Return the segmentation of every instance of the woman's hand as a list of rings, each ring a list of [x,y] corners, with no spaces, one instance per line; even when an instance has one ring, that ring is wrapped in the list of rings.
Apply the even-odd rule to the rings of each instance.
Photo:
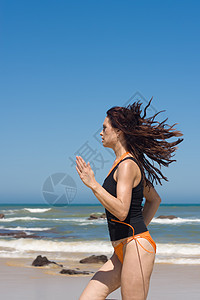
[[[92,170],[89,162],[88,161],[87,165],[81,156],[76,156],[76,169],[80,177],[80,178],[85,185],[92,189],[95,187],[96,182],[93,170]]]

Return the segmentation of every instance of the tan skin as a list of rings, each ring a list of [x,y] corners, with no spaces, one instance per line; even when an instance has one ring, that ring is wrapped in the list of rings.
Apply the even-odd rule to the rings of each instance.
[[[138,247],[136,241],[133,240],[124,246],[124,256],[122,265],[115,253],[111,257],[96,273],[92,278],[78,300],[105,300],[109,294],[121,286],[122,300],[145,300],[148,292],[150,278],[153,268],[155,257],[154,250],[150,242],[143,238],[139,238],[139,241],[145,248],[153,253],[146,252],[142,247]],[[113,176],[117,183],[117,197],[113,196],[104,189],[95,179],[94,173],[92,170],[89,162],[86,164],[82,157],[76,155],[76,169],[83,183],[92,190],[94,194],[101,204],[121,221],[125,220],[129,210],[132,192],[132,188],[137,186],[141,179],[141,172],[137,164],[131,160],[126,160],[120,163]],[[110,148],[115,152],[116,158],[113,164],[127,151],[125,139],[121,131],[112,127],[108,117],[106,117],[103,124],[103,129],[101,134],[103,146]],[[147,226],[154,216],[160,204],[161,200],[157,192],[153,187],[149,189],[144,183],[144,194],[145,202],[143,212],[144,221]],[[115,246],[125,239],[112,242],[113,246]],[[141,266],[138,256],[138,251],[141,261]],[[132,156],[130,153],[126,156]],[[142,265],[142,274],[141,272]]]

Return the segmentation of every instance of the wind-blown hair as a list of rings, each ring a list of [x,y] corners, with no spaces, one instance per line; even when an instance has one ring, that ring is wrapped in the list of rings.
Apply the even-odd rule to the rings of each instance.
[[[143,105],[139,101],[125,107],[114,106],[106,112],[112,127],[122,131],[126,142],[127,149],[137,160],[143,172],[144,177],[148,186],[153,186],[154,180],[162,185],[160,179],[169,180],[161,172],[159,169],[154,166],[154,162],[157,162],[161,169],[161,165],[168,167],[169,164],[176,160],[170,157],[175,156],[171,154],[176,151],[178,147],[174,147],[185,139],[182,138],[170,143],[165,140],[174,137],[183,136],[182,132],[172,129],[177,123],[171,126],[165,123],[168,119],[168,118],[160,123],[154,120],[157,115],[163,111],[157,113],[151,117],[146,118],[146,111],[152,100],[153,96],[145,108],[143,117],[141,117],[141,111],[140,106]],[[153,162],[153,164],[150,163],[146,157],[150,158]],[[146,171],[148,178],[146,178],[145,171]]]

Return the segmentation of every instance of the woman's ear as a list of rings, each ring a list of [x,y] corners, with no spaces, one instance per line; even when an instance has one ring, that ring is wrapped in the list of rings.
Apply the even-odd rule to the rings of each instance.
[[[118,137],[124,133],[119,129],[117,129],[117,135]]]

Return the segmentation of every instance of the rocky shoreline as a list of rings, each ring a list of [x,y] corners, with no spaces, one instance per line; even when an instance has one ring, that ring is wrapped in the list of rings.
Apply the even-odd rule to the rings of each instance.
[[[102,264],[106,262],[108,260],[107,256],[103,255],[95,256],[97,255],[92,255],[90,256],[80,260],[79,263],[84,264]],[[32,262],[32,266],[37,267],[43,267],[52,264],[56,265],[59,267],[63,268],[63,264],[59,264],[53,261],[51,261],[45,256],[38,255],[34,261]],[[81,270],[79,268],[76,268],[72,269],[63,269],[59,272],[60,274],[75,275],[88,275],[94,273],[93,271],[83,270],[79,271]]]

